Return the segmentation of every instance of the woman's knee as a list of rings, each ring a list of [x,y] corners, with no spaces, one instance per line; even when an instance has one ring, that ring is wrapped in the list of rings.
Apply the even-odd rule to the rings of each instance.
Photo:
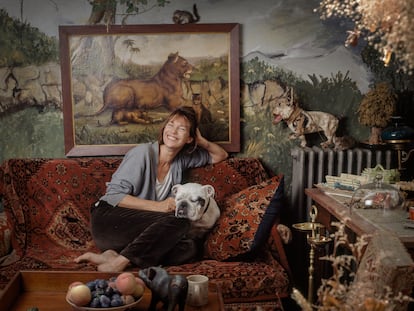
[[[191,221],[189,219],[183,218],[178,218],[174,216],[172,220],[171,221],[179,227],[185,229],[190,229],[191,225]]]

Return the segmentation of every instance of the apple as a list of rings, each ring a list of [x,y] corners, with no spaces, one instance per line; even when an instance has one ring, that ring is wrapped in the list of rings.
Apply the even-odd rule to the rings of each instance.
[[[85,284],[79,281],[74,281],[76,282],[72,282],[68,287],[68,290],[77,285],[81,285]]]
[[[135,279],[137,284],[140,284],[145,287],[146,286],[145,283],[141,278],[137,277]]]
[[[133,296],[131,295],[124,295],[123,294],[122,299],[125,305],[131,304],[131,303],[135,302],[135,300]]]
[[[132,294],[132,296],[136,298],[140,298],[143,294],[145,289],[145,286],[143,284],[137,283],[134,291]]]
[[[77,306],[85,306],[89,304],[91,300],[92,296],[91,292],[88,286],[84,285],[86,284],[80,283],[82,284],[71,284],[67,293],[67,299],[71,302]]]
[[[115,281],[116,288],[124,295],[131,295],[134,293],[137,283],[135,276],[130,272],[124,272],[119,275],[118,276]]]

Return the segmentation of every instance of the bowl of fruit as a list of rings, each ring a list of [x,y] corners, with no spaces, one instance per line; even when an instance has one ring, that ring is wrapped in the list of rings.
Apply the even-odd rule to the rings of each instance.
[[[95,279],[85,283],[81,282],[74,282],[69,285],[66,297],[67,302],[74,310],[85,311],[109,310],[114,311],[122,311],[133,307],[139,303],[144,293],[145,289],[144,283],[140,278],[129,272],[124,272],[110,279]]]

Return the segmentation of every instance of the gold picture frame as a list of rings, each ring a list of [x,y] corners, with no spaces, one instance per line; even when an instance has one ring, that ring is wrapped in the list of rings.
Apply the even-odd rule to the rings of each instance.
[[[170,111],[180,105],[193,105],[199,118],[202,135],[224,147],[229,152],[240,152],[240,95],[239,50],[239,24],[226,24],[146,25],[120,25],[60,26],[59,31],[62,83],[65,152],[66,156],[99,156],[122,155],[135,145],[156,140],[163,121]]]

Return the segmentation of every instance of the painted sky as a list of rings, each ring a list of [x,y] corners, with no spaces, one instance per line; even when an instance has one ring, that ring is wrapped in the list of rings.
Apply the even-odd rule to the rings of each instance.
[[[139,47],[139,52],[132,55],[125,47],[122,42],[118,42],[116,48],[117,56],[124,60],[131,59],[134,63],[141,64],[157,63],[161,60],[166,60],[169,54],[173,52],[179,52],[180,56],[188,59],[202,57],[214,57],[226,55],[229,49],[230,45],[227,34],[223,33],[224,34],[196,34],[174,35],[173,38],[169,35],[149,35],[127,36],[134,40],[134,46]],[[163,47],[160,49],[153,49],[159,46]]]
[[[209,0],[205,1],[196,1],[202,23],[241,23],[240,57],[247,57],[253,53],[259,52],[271,59],[274,64],[292,70],[306,78],[308,74],[315,74],[329,77],[339,71],[343,73],[349,72],[349,76],[354,80],[363,92],[367,91],[369,76],[365,67],[361,62],[356,52],[342,46],[346,36],[346,29],[330,22],[322,22],[314,9],[318,7],[319,0]],[[58,25],[86,24],[91,7],[87,0],[24,0],[23,19],[47,34],[58,37]],[[127,19],[127,24],[172,24],[171,18],[174,10],[179,9],[192,10],[193,0],[174,0],[163,8],[156,8],[135,17]],[[10,15],[20,18],[19,0],[1,0],[0,7],[4,8]],[[120,22],[119,16],[116,23]]]

